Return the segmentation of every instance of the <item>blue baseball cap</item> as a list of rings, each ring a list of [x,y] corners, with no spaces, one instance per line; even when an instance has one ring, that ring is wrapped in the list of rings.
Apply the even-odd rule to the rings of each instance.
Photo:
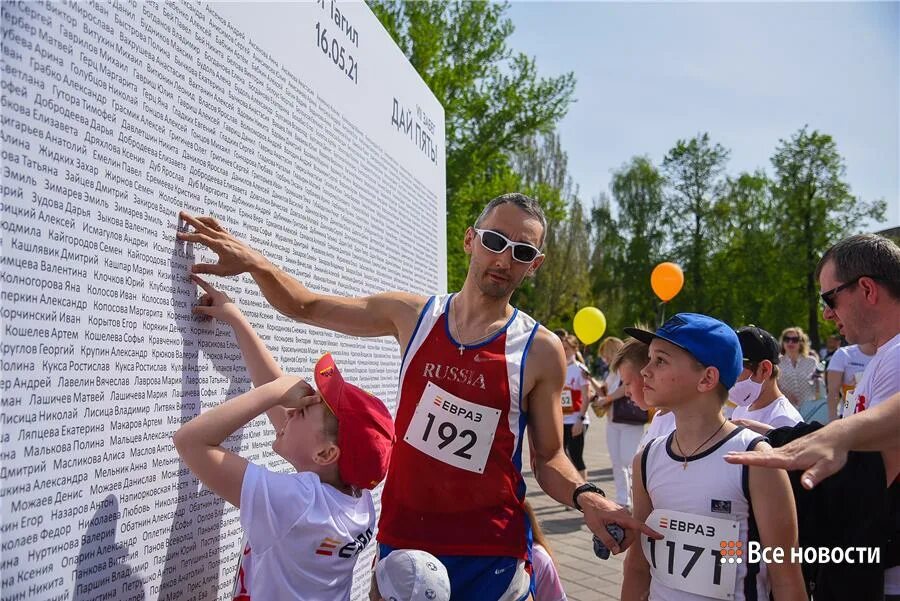
[[[718,368],[720,383],[729,389],[734,385],[743,369],[743,355],[741,345],[737,335],[733,329],[725,323],[706,315],[691,313],[679,313],[672,317],[654,332],[633,328],[623,328],[627,334],[648,345],[655,338],[660,338],[690,353],[704,366]]]

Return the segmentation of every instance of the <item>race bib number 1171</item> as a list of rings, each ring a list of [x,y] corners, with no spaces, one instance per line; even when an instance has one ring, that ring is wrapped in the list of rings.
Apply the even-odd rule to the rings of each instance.
[[[722,562],[722,542],[739,542],[739,521],[711,517],[669,510],[656,509],[647,517],[646,524],[665,536],[663,540],[654,540],[641,534],[641,542],[645,557],[650,565],[651,577],[674,589],[717,599],[733,599],[734,595],[738,564],[735,560]],[[741,561],[747,561],[744,554]]]
[[[404,437],[406,442],[420,451],[440,461],[459,468],[478,473],[483,473],[491,449],[500,415],[500,410],[469,402],[442,389],[432,382],[428,382]]]

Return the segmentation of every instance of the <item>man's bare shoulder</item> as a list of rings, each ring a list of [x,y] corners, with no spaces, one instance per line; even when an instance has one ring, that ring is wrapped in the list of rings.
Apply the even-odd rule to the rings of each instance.
[[[555,353],[557,351],[564,357],[564,353],[562,343],[559,337],[544,326],[540,324],[536,333],[532,344],[533,350],[540,348],[545,352]]]
[[[546,373],[553,373],[564,367],[565,361],[565,355],[562,344],[558,337],[549,330],[543,326],[540,326],[532,342],[531,348],[529,352],[529,360],[528,365],[537,367],[536,375],[540,378],[540,375]]]
[[[428,301],[429,297],[402,291],[381,292],[366,298],[368,308],[378,315],[388,316],[395,325],[397,337],[404,346],[411,335],[421,313]]]

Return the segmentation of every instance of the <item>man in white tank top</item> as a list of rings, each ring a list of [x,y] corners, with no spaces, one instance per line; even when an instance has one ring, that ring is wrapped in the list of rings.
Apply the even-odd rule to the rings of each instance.
[[[684,313],[674,316],[654,333],[626,327],[626,333],[650,345],[650,361],[642,371],[646,403],[673,411],[677,430],[649,442],[634,461],[634,516],[664,534],[664,540],[652,541],[642,535],[640,548],[635,544],[628,552],[621,598],[626,601],[648,598],[652,601],[698,601],[709,599],[748,601],[768,599],[770,590],[778,601],[807,599],[799,563],[748,564],[745,560],[749,540],[757,540],[765,547],[781,547],[789,559],[790,547],[797,546],[797,523],[790,483],[784,470],[742,469],[724,462],[722,458],[728,451],[768,447],[761,437],[724,419],[721,408],[743,367],[741,348],[735,331],[722,322],[703,315]]]

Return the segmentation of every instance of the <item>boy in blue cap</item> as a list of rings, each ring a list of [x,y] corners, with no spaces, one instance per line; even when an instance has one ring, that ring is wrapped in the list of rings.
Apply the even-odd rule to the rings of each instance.
[[[650,361],[642,371],[644,398],[649,405],[670,409],[675,415],[676,431],[648,442],[633,464],[634,517],[665,534],[664,540],[654,541],[642,535],[642,547],[632,546],[628,551],[621,599],[626,601],[645,599],[675,601],[690,601],[713,598],[747,601],[769,598],[770,590],[778,601],[807,599],[799,564],[790,563],[790,548],[797,545],[797,523],[790,483],[784,470],[738,469],[721,459],[731,450],[767,449],[763,437],[725,420],[721,409],[743,368],[741,347],[736,333],[725,323],[704,315],[683,313],[674,316],[654,332],[626,327],[626,333],[649,345]],[[784,563],[747,563],[748,542],[758,541],[764,547],[783,549]]]

